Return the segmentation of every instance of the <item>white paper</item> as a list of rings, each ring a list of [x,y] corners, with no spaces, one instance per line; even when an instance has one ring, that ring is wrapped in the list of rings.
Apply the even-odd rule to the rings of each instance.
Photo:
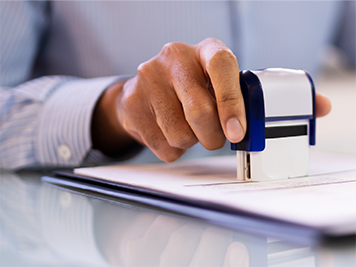
[[[74,169],[76,174],[83,175],[134,186],[147,188],[192,199],[205,201],[231,207],[238,210],[265,216],[272,218],[314,227],[322,228],[331,234],[356,233],[356,156],[347,154],[337,154],[318,151],[312,151],[310,172],[307,177],[265,182],[240,182],[236,180],[236,157],[214,157],[167,164],[125,165],[106,166]]]

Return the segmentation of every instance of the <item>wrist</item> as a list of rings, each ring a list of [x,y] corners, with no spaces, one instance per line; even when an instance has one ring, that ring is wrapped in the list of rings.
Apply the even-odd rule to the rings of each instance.
[[[136,143],[132,137],[127,133],[118,120],[117,115],[116,108],[119,96],[122,91],[125,81],[120,81],[107,88],[98,101],[93,113],[91,127],[92,147],[99,150],[107,156],[115,156],[123,153]]]

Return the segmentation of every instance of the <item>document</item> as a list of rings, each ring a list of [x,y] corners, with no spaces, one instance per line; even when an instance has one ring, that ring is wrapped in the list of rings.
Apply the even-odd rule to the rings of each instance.
[[[356,234],[356,155],[348,154],[338,154],[313,150],[311,150],[310,173],[304,177],[274,181],[260,182],[252,182],[236,181],[236,156],[204,158],[167,164],[117,165],[74,169],[74,174],[97,178],[116,183],[152,190],[193,200],[202,201],[231,208],[239,212],[244,212],[282,221],[320,229],[331,235]]]

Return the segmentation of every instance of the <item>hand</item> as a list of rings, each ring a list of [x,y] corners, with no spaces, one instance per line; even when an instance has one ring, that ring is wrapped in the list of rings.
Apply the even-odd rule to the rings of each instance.
[[[220,149],[225,144],[225,138],[232,142],[238,142],[243,139],[246,129],[245,109],[239,83],[239,67],[235,56],[221,41],[209,38],[196,45],[190,45],[182,43],[170,43],[164,46],[161,52],[156,56],[139,66],[137,75],[125,83],[121,82],[110,87],[104,94],[94,112],[92,127],[92,133],[93,147],[99,149],[107,155],[115,154],[121,150],[125,150],[134,143],[134,139],[147,146],[161,159],[168,162],[176,160],[189,148],[199,141],[208,150]],[[317,118],[326,115],[331,109],[330,101],[324,96],[316,94],[316,112]]]
[[[245,110],[239,83],[239,68],[235,55],[221,41],[209,38],[196,45],[191,45],[180,43],[170,43],[164,46],[162,50],[158,55],[139,66],[137,75],[125,83],[118,101],[118,114],[119,122],[128,133],[140,142],[146,145],[161,159],[168,162],[176,160],[189,148],[199,141],[208,151],[222,148],[227,137],[231,142],[238,142],[243,139],[246,128]]]

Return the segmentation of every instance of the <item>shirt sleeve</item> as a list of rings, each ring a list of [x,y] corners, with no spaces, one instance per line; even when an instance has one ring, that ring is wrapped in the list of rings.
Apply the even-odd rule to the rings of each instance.
[[[128,77],[107,77],[86,79],[64,76],[47,76],[31,80],[32,71],[45,34],[48,22],[48,7],[46,1],[0,1],[0,8],[0,67],[0,167],[6,169],[18,169],[28,167],[38,167],[77,166],[81,164],[91,149],[90,123],[94,108],[103,91],[112,84]]]
[[[79,166],[91,148],[90,126],[92,114],[97,101],[105,89],[113,83],[118,81],[119,77],[106,77],[90,79],[81,79],[63,76],[48,76],[26,82],[14,88],[0,88],[0,94],[0,151],[1,167],[5,169],[17,169],[25,167],[50,166]]]

